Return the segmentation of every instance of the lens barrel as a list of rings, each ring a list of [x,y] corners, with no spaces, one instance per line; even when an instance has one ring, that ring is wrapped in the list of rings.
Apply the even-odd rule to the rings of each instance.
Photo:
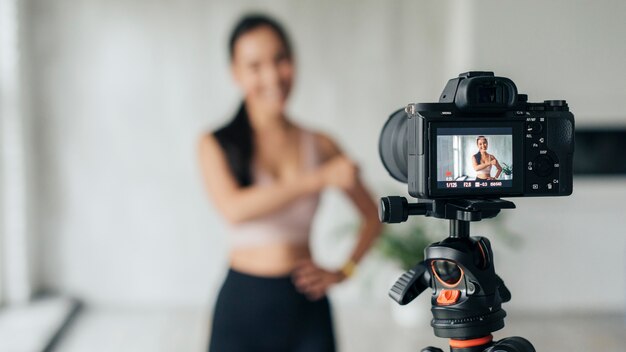
[[[382,162],[386,169],[393,178],[403,183],[407,183],[408,177],[408,171],[407,166],[408,158],[407,147],[408,149],[407,136],[407,115],[404,109],[400,109],[391,115],[383,127],[379,140],[379,154]]]

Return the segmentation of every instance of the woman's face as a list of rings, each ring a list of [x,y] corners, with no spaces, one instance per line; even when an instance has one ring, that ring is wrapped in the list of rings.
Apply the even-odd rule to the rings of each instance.
[[[488,142],[486,138],[479,138],[477,142],[478,148],[480,152],[486,152],[488,147]]]
[[[246,33],[237,39],[234,46],[232,62],[232,71],[236,81],[244,93],[246,101],[272,115],[283,113],[293,81],[294,73],[294,64],[282,40],[274,30],[267,26],[261,26]]]

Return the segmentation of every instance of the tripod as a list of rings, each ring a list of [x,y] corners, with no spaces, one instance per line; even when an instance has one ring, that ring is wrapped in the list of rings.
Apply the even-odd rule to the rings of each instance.
[[[511,294],[495,271],[491,246],[487,237],[470,237],[470,222],[494,217],[503,209],[515,208],[514,203],[499,199],[481,199],[435,200],[431,202],[409,204],[405,198],[393,196],[382,198],[379,210],[380,221],[388,223],[396,223],[406,221],[410,215],[422,215],[450,220],[450,232],[448,238],[430,245],[425,249],[425,259],[400,277],[389,292],[390,297],[403,306],[430,287],[433,291],[431,300],[433,317],[431,324],[437,337],[450,338],[450,352],[536,352],[531,343],[522,337],[509,337],[494,342],[491,333],[503,328],[506,313],[500,306],[511,299]],[[420,352],[443,352],[440,348],[426,347]]]

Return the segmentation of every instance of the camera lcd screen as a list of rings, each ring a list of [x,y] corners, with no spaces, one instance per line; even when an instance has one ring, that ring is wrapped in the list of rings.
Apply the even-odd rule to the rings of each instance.
[[[493,190],[498,189],[509,190],[514,186],[512,169],[514,152],[513,143],[513,127],[464,127],[462,128],[436,128],[436,135],[436,187],[441,190],[463,190],[475,192],[488,189]]]

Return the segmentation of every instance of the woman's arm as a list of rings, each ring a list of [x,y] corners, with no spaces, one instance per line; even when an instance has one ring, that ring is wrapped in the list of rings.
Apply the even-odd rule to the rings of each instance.
[[[356,175],[353,187],[343,188],[344,192],[358,210],[361,216],[361,224],[358,232],[359,240],[352,253],[350,259],[354,264],[358,263],[363,256],[371,246],[376,237],[379,235],[382,225],[378,218],[378,211],[377,206],[369,192],[363,184],[360,177]],[[333,140],[323,135],[320,138],[327,158],[335,158],[339,155],[344,155]]]
[[[218,211],[231,223],[237,223],[267,214],[279,209],[300,196],[320,191],[325,185],[321,169],[315,173],[308,174],[297,180],[278,182],[269,185],[244,187],[239,186],[231,171],[224,153],[216,139],[212,135],[208,134],[201,138],[199,145],[199,160],[206,188]]]
[[[349,261],[355,265],[361,260],[364,255],[370,248],[375,240],[381,232],[382,225],[378,217],[378,211],[377,206],[369,192],[359,178],[355,187],[346,191],[347,195],[358,210],[361,216],[361,224],[359,228],[358,235],[359,239],[350,257]]]
[[[346,266],[352,267],[356,265],[370,248],[380,233],[382,225],[378,219],[378,212],[377,207],[370,194],[358,176],[356,178],[354,186],[343,190],[347,195],[359,212],[361,217],[361,222],[358,232],[358,240],[351,254]],[[328,271],[319,267],[310,261],[304,261],[297,269],[294,274],[294,281],[299,290],[312,299],[317,299],[323,297],[330,286],[347,279],[345,270]],[[329,139],[321,142],[326,145],[327,150],[330,154],[335,156],[341,153],[337,146]]]
[[[498,179],[501,174],[502,170],[502,168],[498,161],[495,157],[492,156],[493,159],[491,160],[495,161],[494,165],[497,169],[497,172],[495,176],[495,179]]]
[[[475,171],[478,171],[486,168],[490,166],[492,164],[489,162],[478,164],[475,157],[473,156],[471,157],[472,161],[472,164]]]

